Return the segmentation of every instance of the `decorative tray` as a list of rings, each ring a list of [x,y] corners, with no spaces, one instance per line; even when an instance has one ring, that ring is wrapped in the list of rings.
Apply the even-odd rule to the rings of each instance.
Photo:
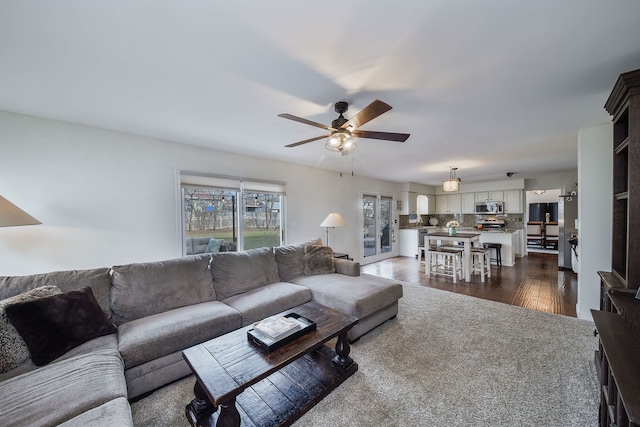
[[[284,317],[296,320],[302,328],[285,337],[278,340],[275,340],[268,336],[253,328],[247,331],[247,336],[249,340],[260,347],[260,348],[268,353],[280,348],[285,345],[310,332],[316,330],[316,323],[309,319],[301,316],[295,313],[291,313],[284,316]]]

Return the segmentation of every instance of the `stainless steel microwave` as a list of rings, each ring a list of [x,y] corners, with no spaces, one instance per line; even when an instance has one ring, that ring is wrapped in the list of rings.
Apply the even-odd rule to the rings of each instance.
[[[504,214],[504,202],[498,201],[487,201],[485,202],[475,202],[475,214]]]

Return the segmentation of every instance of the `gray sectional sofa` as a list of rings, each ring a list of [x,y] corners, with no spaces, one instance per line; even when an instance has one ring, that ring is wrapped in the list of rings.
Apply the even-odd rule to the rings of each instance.
[[[312,300],[358,317],[361,321],[348,333],[351,341],[396,315],[403,288],[399,283],[375,276],[360,275],[358,262],[333,258],[331,250],[316,240],[274,248],[263,248],[245,251],[194,255],[165,261],[132,264],[89,270],[56,272],[28,276],[0,277],[0,299],[21,298],[26,294],[52,288],[53,295],[7,305],[5,314],[0,300],[0,327],[5,329],[8,314],[14,320],[21,311],[37,303],[44,307],[75,293],[92,294],[94,307],[117,332],[89,339],[42,366],[36,366],[30,357],[7,370],[7,355],[3,353],[4,372],[0,373],[0,426],[115,426],[133,425],[128,401],[190,374],[190,370],[182,357],[182,350],[282,311]],[[92,292],[79,290],[89,286]],[[8,339],[1,330],[0,339]]]

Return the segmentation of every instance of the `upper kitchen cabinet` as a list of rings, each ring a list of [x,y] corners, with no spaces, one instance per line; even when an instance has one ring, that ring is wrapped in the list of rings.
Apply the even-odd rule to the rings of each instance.
[[[405,215],[413,214],[417,214],[417,192],[405,191],[400,193],[400,197],[401,205],[400,214]]]
[[[612,265],[613,274],[628,288],[638,289],[640,285],[640,249],[640,166],[640,98],[640,70],[635,70],[620,75],[605,105],[606,111],[613,116],[613,202]]]
[[[462,201],[461,194],[450,194],[446,195],[436,195],[436,214],[456,214],[461,213],[462,207]]]
[[[428,194],[430,195],[427,195],[428,201],[428,215],[432,215],[436,214],[436,196],[432,194]]]
[[[508,190],[504,191],[505,213],[524,213],[523,202],[523,194],[522,190]]]
[[[462,195],[461,193],[462,203],[462,213],[465,214],[475,214],[475,194],[473,193],[463,193]]]
[[[417,195],[417,214],[420,215],[424,215],[428,214],[428,201],[427,196],[423,195]]]
[[[476,192],[475,195],[475,201],[477,202],[494,201],[504,201],[504,192],[502,191],[491,191],[489,192]]]

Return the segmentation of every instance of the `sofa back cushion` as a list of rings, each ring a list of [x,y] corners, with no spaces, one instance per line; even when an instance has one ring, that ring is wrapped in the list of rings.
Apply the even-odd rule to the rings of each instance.
[[[280,280],[286,282],[299,277],[304,276],[304,265],[305,249],[306,245],[322,245],[322,240],[318,238],[315,239],[290,245],[282,246],[274,248],[274,251]]]
[[[110,289],[111,285],[109,273],[110,268],[100,268],[96,269],[60,271],[26,276],[8,276],[0,277],[0,300],[20,294],[39,287],[48,286],[55,286],[64,292],[81,289],[87,286],[91,287],[94,296],[100,306],[107,316],[111,318],[110,305]]]
[[[156,262],[130,264],[112,267],[111,280],[112,284],[111,297],[111,308],[113,322],[117,325],[173,309],[216,299],[209,267],[210,255],[195,255],[185,257]]]
[[[214,285],[218,299],[222,300],[238,294],[252,290],[279,281],[278,271],[273,248],[265,247],[238,252],[225,252],[212,254],[211,271]]]

